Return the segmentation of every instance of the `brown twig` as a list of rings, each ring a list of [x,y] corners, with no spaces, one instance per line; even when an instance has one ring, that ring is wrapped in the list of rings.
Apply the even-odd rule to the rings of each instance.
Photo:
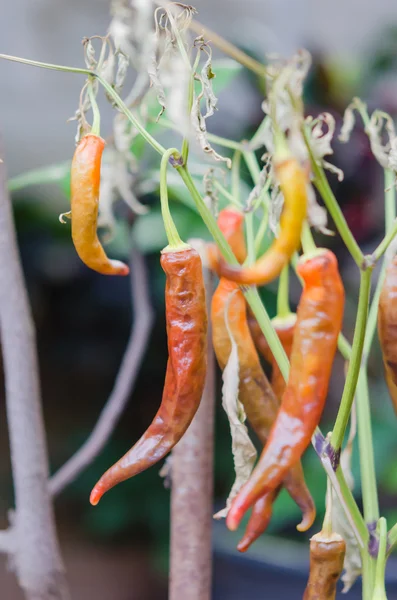
[[[0,163],[0,253],[3,258],[0,262],[0,328],[5,378],[6,403],[15,501],[15,511],[11,515],[11,529],[3,534],[2,541],[18,580],[28,600],[65,600],[69,597],[56,533],[54,515],[48,485],[48,459],[41,404],[39,376],[34,327],[20,263],[10,200],[6,184],[5,164]]]
[[[133,311],[133,321],[132,330],[114,387],[101,413],[93,430],[87,440],[81,447],[51,478],[49,484],[50,491],[53,496],[57,495],[79,475],[95,458],[105,445],[112,433],[126,405],[132,390],[146,349],[153,320],[153,313],[150,303],[147,274],[143,257],[137,250],[133,249],[131,259],[131,288]]]
[[[214,418],[215,380],[214,358],[211,339],[211,331],[208,333],[208,367],[206,384],[199,409],[184,437],[173,450],[171,468],[172,489],[171,508],[171,543],[170,600],[209,600],[211,593],[212,561],[211,542],[213,498],[213,440]],[[212,296],[212,283],[210,273],[205,271],[208,307]]]

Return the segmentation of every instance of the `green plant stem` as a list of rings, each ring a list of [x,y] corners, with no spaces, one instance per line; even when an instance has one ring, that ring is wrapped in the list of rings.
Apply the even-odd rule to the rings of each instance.
[[[390,244],[397,235],[397,221],[395,221],[391,229],[376,249],[372,255],[373,260],[378,261],[386,251]]]
[[[161,159],[160,172],[160,190],[161,212],[169,245],[166,249],[174,249],[186,247],[187,245],[182,242],[170,212],[168,199],[167,176],[167,171],[169,160],[173,155],[176,159],[181,157],[179,151],[175,148],[171,148],[166,151]]]
[[[357,384],[356,399],[359,447],[361,481],[364,515],[365,522],[370,525],[379,519],[379,508],[375,468],[373,446],[368,381],[366,370],[363,366]]]
[[[261,170],[259,166],[255,155],[253,151],[248,152],[243,150],[243,156],[251,177],[255,185],[258,183],[260,176]]]
[[[318,249],[317,248],[314,242],[312,234],[310,230],[310,227],[306,219],[302,228],[301,240],[304,254],[310,254]]]
[[[322,167],[317,164],[310,145],[310,139],[306,127],[303,127],[302,131],[310,157],[312,169],[314,176],[314,184],[320,193],[329,212],[346,246],[357,265],[361,268],[363,264],[364,257],[348,226],[344,216],[340,208],[328,182],[327,178]]]
[[[246,265],[252,265],[255,261],[256,257],[255,248],[255,240],[253,222],[253,214],[254,213],[250,212],[245,214],[245,221],[247,244],[247,258]]]
[[[262,121],[261,123],[252,137],[248,145],[250,149],[255,150],[255,149],[263,146],[263,132],[266,128],[268,122],[270,118],[267,115]]]
[[[361,553],[362,565],[362,596],[363,600],[372,600],[372,594],[373,590],[375,573],[376,563],[375,559],[372,557],[370,555],[366,549],[362,549],[360,555]]]
[[[397,522],[390,530],[388,536],[388,555],[390,555],[396,546],[397,544]]]
[[[216,189],[227,199],[230,203],[239,208],[241,208],[241,205],[236,199],[218,180],[214,179],[213,184]]]
[[[361,272],[360,286],[358,308],[351,354],[345,385],[340,405],[331,438],[331,445],[337,452],[341,448],[349,418],[359,375],[367,321],[368,311],[368,306],[371,282],[372,269],[369,268]]]
[[[100,135],[100,113],[98,105],[95,96],[93,88],[93,80],[91,79],[88,84],[88,93],[90,101],[93,114],[93,122],[91,128],[91,134],[98,136]]]
[[[97,73],[88,69],[71,67],[41,62],[3,54],[0,54],[0,59],[4,59],[41,68],[66,72],[81,74],[90,77],[95,77],[108,93],[120,110],[136,128],[148,143],[161,155],[165,153],[165,148],[153,138],[131,112],[111,85]]]
[[[386,251],[391,242],[397,234],[396,209],[396,199],[395,176],[394,172],[389,169],[385,169],[384,174],[385,196],[385,225],[386,235],[382,241],[375,250],[372,257],[376,262]]]
[[[287,264],[282,270],[280,275],[278,284],[277,301],[277,317],[284,318],[291,314],[291,311],[289,301],[289,265]]]
[[[385,517],[381,517],[378,522],[379,548],[376,565],[375,582],[374,590],[372,600],[387,600],[387,597],[385,587],[385,571],[387,559],[387,525]]]
[[[194,87],[195,75],[200,59],[200,49],[198,49],[195,61],[193,67],[191,67],[189,59],[185,51],[187,61],[188,61],[190,73],[188,90],[187,99],[187,115],[189,116],[191,112],[193,104],[194,98]],[[186,136],[183,139],[181,152],[183,164],[187,163],[189,152],[189,140]],[[182,39],[180,42],[183,45]]]
[[[240,189],[240,177],[241,155],[241,150],[236,150],[233,156],[232,162],[231,177],[231,191],[232,195],[237,203],[241,206]]]
[[[267,230],[268,226],[268,203],[262,202],[263,208],[263,216],[260,223],[255,239],[255,250],[256,254],[258,254],[263,238]],[[266,195],[267,197],[267,192]]]

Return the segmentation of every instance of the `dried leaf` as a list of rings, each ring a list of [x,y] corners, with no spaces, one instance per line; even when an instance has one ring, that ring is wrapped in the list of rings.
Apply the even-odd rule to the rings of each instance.
[[[218,99],[215,95],[213,90],[212,81],[216,76],[212,70],[212,51],[210,47],[203,43],[200,49],[207,53],[208,57],[201,71],[201,79],[206,106],[206,113],[203,118],[206,119],[214,114],[214,113],[217,108]]]
[[[226,366],[223,372],[222,405],[228,417],[232,439],[232,448],[234,463],[236,477],[226,503],[226,507],[214,515],[214,518],[219,519],[227,516],[229,509],[234,498],[250,476],[256,460],[257,454],[256,450],[249,436],[248,431],[244,423],[246,419],[244,408],[238,398],[239,390],[239,366],[238,349],[229,327],[227,316],[231,295],[225,309],[225,315],[226,323],[231,343],[231,352]]]
[[[246,202],[245,207],[245,211],[247,212],[255,208],[256,202],[261,196],[263,191],[269,186],[270,182],[269,170],[270,168],[270,159],[267,159],[260,173],[259,177],[258,182],[254,187],[250,193]]]
[[[373,154],[383,168],[389,168],[389,155],[391,148],[391,143],[396,137],[394,123],[391,116],[382,111],[377,110],[372,113],[369,123],[365,129],[370,141],[371,150]],[[383,140],[384,133],[386,133],[387,141]]]
[[[366,104],[356,97],[352,101],[345,110],[343,119],[343,123],[338,139],[343,143],[348,142],[355,124],[356,119],[355,116],[354,111],[361,113],[363,110],[366,114],[367,108]]]
[[[343,171],[334,165],[324,160],[325,156],[333,154],[333,150],[331,144],[335,131],[335,119],[330,113],[323,112],[315,119],[308,117],[305,122],[310,126],[310,144],[315,160],[326,169],[337,175],[339,181],[342,181],[344,177]],[[326,128],[324,132],[324,124]]]
[[[315,192],[312,185],[308,184],[307,188],[308,206],[308,220],[310,225],[325,235],[334,235],[334,232],[327,228],[327,224],[328,214],[325,208],[319,205],[317,201]]]

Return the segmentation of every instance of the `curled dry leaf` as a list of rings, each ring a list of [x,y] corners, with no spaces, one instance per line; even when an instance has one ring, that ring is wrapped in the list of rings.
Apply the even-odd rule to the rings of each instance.
[[[308,184],[307,187],[308,209],[308,219],[310,226],[321,232],[322,234],[327,235],[334,235],[334,232],[327,228],[328,218],[328,214],[325,208],[319,205],[317,201],[316,195],[314,190],[312,184]]]
[[[219,519],[227,516],[229,509],[234,498],[250,476],[257,456],[256,450],[249,436],[248,431],[244,423],[246,419],[244,408],[238,398],[239,392],[239,369],[238,348],[230,330],[227,318],[228,303],[225,308],[226,314],[226,323],[231,343],[231,352],[226,366],[223,372],[222,405],[228,417],[232,439],[232,448],[235,473],[236,477],[226,503],[226,507],[214,515],[214,518]]]
[[[310,138],[310,145],[316,162],[332,173],[337,175],[339,181],[342,181],[344,176],[343,171],[334,165],[324,160],[325,156],[334,154],[331,144],[335,131],[335,118],[330,114],[325,112],[322,113],[315,119],[308,117],[305,122],[309,126]]]
[[[248,212],[255,209],[257,202],[261,197],[264,191],[268,189],[270,185],[271,181],[269,172],[270,168],[270,160],[267,156],[267,159],[260,173],[259,177],[258,182],[254,187],[250,193],[247,199],[245,206],[245,211]]]

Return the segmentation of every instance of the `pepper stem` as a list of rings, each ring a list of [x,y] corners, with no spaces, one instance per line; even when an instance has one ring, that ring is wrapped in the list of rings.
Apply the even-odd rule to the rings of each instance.
[[[93,114],[93,121],[91,129],[91,134],[98,136],[100,135],[100,113],[99,109],[94,92],[92,79],[90,77],[90,81],[88,83],[88,94],[90,101]]]
[[[169,244],[163,251],[170,251],[172,250],[185,248],[188,246],[181,239],[170,211],[169,206],[167,180],[167,169],[170,158],[173,157],[177,160],[181,158],[179,151],[175,148],[171,148],[166,150],[161,159],[160,172],[160,199],[162,216],[167,237]]]
[[[287,263],[282,270],[280,275],[278,284],[277,301],[277,318],[283,318],[288,317],[291,313],[289,302],[289,266]]]

